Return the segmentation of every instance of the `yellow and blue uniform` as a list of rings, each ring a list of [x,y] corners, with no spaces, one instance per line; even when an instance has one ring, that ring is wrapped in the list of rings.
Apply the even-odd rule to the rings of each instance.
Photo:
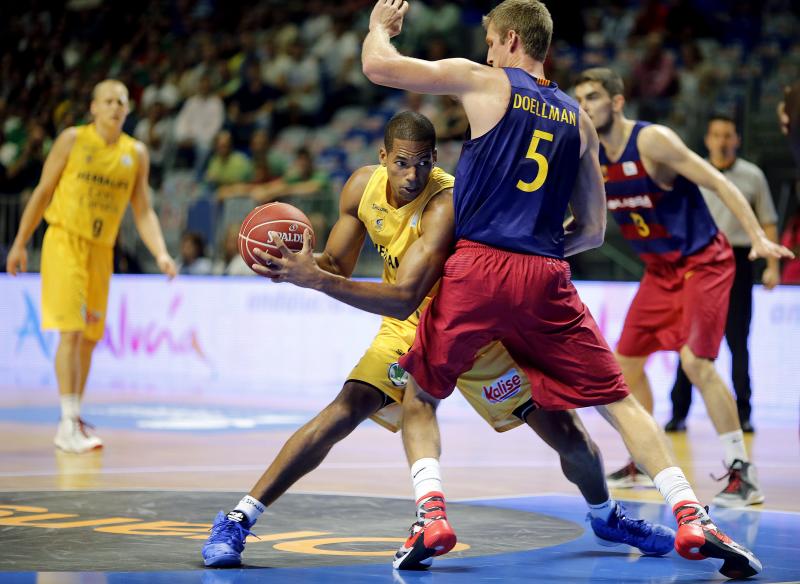
[[[374,171],[363,193],[358,210],[358,217],[365,226],[373,244],[384,260],[383,281],[391,284],[396,282],[396,274],[405,253],[422,234],[422,215],[428,202],[442,190],[453,187],[454,177],[435,167],[423,192],[414,200],[399,208],[393,207],[386,198],[388,174],[385,167],[380,166]],[[498,431],[505,431],[523,423],[512,412],[530,400],[530,387],[527,379],[500,343],[492,343],[481,351],[473,367],[458,380],[457,386],[472,407]],[[414,313],[406,321],[384,316],[376,338],[348,377],[348,381],[356,381],[370,385],[384,393],[392,402],[372,416],[373,420],[393,431],[398,431],[401,421],[401,403],[408,376],[397,363],[399,357],[406,353],[413,343],[421,312],[430,301],[436,287]]]
[[[78,127],[75,141],[44,217],[48,224],[43,243],[41,267],[42,297],[42,328],[63,331],[82,331],[87,339],[98,340],[103,336],[109,286],[113,265],[113,248],[121,222],[135,186],[139,162],[134,139],[123,132],[115,143],[107,144],[92,125]]]

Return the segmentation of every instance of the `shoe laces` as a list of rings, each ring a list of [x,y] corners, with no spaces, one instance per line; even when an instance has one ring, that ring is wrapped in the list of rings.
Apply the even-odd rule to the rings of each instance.
[[[95,430],[95,426],[87,422],[83,418],[78,418],[77,421],[80,433],[87,437],[89,436],[87,429]]]
[[[213,525],[210,529],[211,534],[208,541],[214,542],[219,539],[232,540],[237,546],[241,546],[241,550],[244,546],[244,541],[248,535],[252,535],[258,539],[260,538],[244,527],[238,522],[227,519]]]
[[[439,496],[433,496],[426,499],[418,505],[417,514],[419,520],[426,524],[439,519],[446,519],[446,505],[444,499]]]
[[[675,511],[675,514],[679,527],[683,525],[695,522],[700,522],[701,524],[706,520],[702,518],[699,512],[700,509],[704,509],[707,515],[709,508],[708,506],[702,506],[698,504],[685,504]],[[710,517],[708,521],[710,522]]]
[[[710,473],[711,478],[718,482],[728,479],[728,483],[722,493],[738,493],[741,489],[743,480],[742,475],[743,468],[741,462],[736,459],[728,468],[727,472],[719,477],[714,476],[714,474]],[[737,464],[738,461],[741,464]]]
[[[652,525],[643,519],[632,519],[626,515],[624,506],[618,503],[617,505],[617,509],[614,514],[616,518],[618,526],[624,528],[626,531],[633,532],[645,537],[649,536],[652,532]]]

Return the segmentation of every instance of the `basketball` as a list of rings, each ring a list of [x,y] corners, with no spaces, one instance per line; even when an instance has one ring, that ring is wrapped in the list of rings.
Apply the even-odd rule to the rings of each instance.
[[[249,267],[254,263],[265,263],[252,252],[256,249],[260,249],[276,257],[282,257],[277,247],[270,242],[269,232],[275,232],[280,236],[287,247],[294,252],[300,251],[303,246],[303,233],[307,228],[311,233],[311,245],[313,250],[314,242],[314,233],[309,219],[302,211],[291,205],[280,202],[272,202],[255,208],[245,218],[240,229],[238,243],[240,255]]]

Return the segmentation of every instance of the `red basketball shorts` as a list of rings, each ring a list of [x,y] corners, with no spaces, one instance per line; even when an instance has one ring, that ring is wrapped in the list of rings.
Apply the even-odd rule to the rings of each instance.
[[[716,359],[725,330],[730,291],[735,273],[735,264],[732,249],[724,236],[720,232],[710,244],[695,254],[669,262],[650,263],[627,313],[617,350],[620,355],[633,357],[645,356],[660,350],[678,351],[686,344],[697,357]]]
[[[438,293],[422,315],[413,346],[398,363],[411,373],[421,388],[435,397],[444,398],[452,392],[459,375],[471,369],[478,351],[492,341],[500,340],[513,358],[529,377],[533,402],[545,409],[559,410],[612,403],[629,395],[620,368],[591,315],[571,282],[569,266],[564,260],[509,252],[472,242],[461,240],[446,264]]]

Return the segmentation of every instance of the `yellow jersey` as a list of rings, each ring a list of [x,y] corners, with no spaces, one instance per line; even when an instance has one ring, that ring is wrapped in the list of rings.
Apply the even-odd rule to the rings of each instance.
[[[384,260],[382,280],[393,285],[396,281],[397,271],[404,255],[410,247],[422,234],[420,222],[425,207],[432,197],[445,189],[454,187],[454,177],[437,167],[433,168],[426,187],[414,200],[399,208],[394,207],[387,201],[388,174],[385,166],[379,166],[370,177],[361,199],[358,210],[358,217],[365,226],[376,249]],[[426,306],[434,292],[433,289],[413,315],[407,321],[417,326],[420,311]]]
[[[94,124],[77,127],[77,136],[50,203],[44,214],[46,221],[93,243],[108,247],[113,247],[126,208],[130,200],[135,184],[139,162],[135,147],[136,141],[124,132],[114,144],[107,144],[97,131]]]

